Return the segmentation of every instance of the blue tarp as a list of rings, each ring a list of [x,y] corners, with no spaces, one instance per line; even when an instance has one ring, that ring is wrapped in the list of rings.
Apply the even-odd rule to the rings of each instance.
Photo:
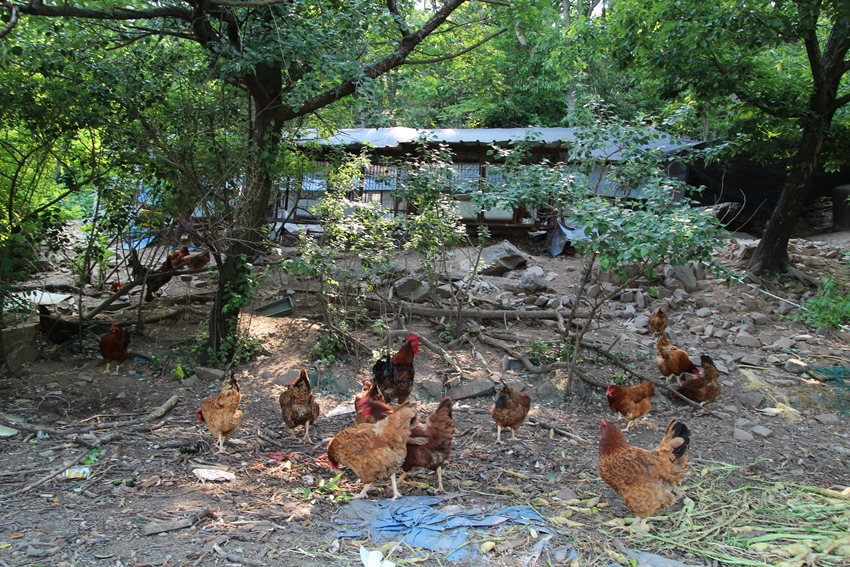
[[[570,227],[557,220],[557,226],[555,227],[553,236],[550,242],[549,252],[552,257],[556,257],[562,253],[568,242],[574,242],[584,240],[588,238],[583,227],[579,226],[574,227]]]
[[[435,497],[419,496],[406,496],[396,500],[382,500],[378,501],[356,500],[341,508],[333,521],[348,528],[338,537],[369,537],[378,542],[386,539],[405,542],[411,546],[425,548],[445,555],[448,560],[455,561],[472,557],[479,553],[476,547],[467,545],[471,532],[474,528],[497,529],[503,525],[533,525],[540,534],[552,534],[545,526],[546,522],[533,508],[525,506],[515,506],[488,512],[477,508],[462,510],[452,506],[450,512],[444,512],[435,508],[443,499]]]

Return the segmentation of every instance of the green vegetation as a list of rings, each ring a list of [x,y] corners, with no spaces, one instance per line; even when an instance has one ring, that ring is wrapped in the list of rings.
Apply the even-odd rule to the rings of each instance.
[[[850,324],[850,290],[847,283],[833,279],[827,279],[823,284],[816,295],[804,301],[801,305],[802,309],[793,315],[793,319],[819,329],[832,328],[839,328],[843,325]]]

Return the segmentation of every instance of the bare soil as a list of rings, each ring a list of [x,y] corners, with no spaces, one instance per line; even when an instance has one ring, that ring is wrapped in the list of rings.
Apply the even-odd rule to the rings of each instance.
[[[190,346],[209,304],[182,301],[190,287],[176,280],[150,310],[187,307],[181,315],[149,324],[131,345],[131,356],[116,375],[106,375],[93,336],[82,353],[39,343],[43,357],[0,381],[0,411],[24,418],[30,426],[17,435],[0,439],[0,566],[291,565],[360,565],[359,545],[372,549],[383,545],[367,538],[343,538],[332,518],[345,503],[334,490],[319,491],[319,483],[334,475],[312,461],[325,452],[329,438],[353,421],[350,412],[326,417],[341,406],[350,409],[353,393],[338,390],[369,376],[369,359],[343,354],[330,366],[317,368],[309,353],[322,332],[316,295],[297,291],[294,314],[281,318],[247,317],[244,322],[266,351],[233,370],[250,375],[242,380],[244,420],[222,456],[209,450],[214,441],[193,414],[203,398],[217,393],[221,383],[171,375],[191,362]],[[794,355],[814,365],[850,365],[847,335],[816,332],[775,314],[782,302],[743,285],[708,278],[671,313],[670,327],[679,343],[693,354],[707,352],[726,369],[723,394],[703,411],[674,406],[659,388],[650,415],[627,433],[630,443],[648,448],[657,443],[669,418],[678,417],[690,427],[692,464],[684,492],[724,464],[713,490],[723,495],[756,482],[839,489],[850,485],[850,445],[845,411],[850,407],[850,391],[784,371],[784,360]],[[498,547],[473,562],[500,565],[608,565],[623,561],[626,550],[646,550],[693,565],[717,565],[717,560],[698,552],[699,547],[636,538],[609,521],[629,516],[619,497],[600,480],[597,471],[598,419],[619,420],[608,408],[602,389],[586,386],[567,398],[560,374],[534,375],[520,369],[502,371],[504,353],[472,337],[451,353],[468,379],[519,380],[532,393],[532,418],[518,432],[518,441],[495,445],[495,427],[488,413],[492,396],[456,402],[457,433],[452,456],[443,473],[450,504],[466,510],[493,510],[516,504],[532,505],[543,517],[566,519],[548,524],[554,535],[538,559],[533,546],[544,534],[518,527],[470,533],[471,547],[493,540]],[[629,319],[614,304],[589,337],[645,376],[660,379],[653,362],[655,340],[649,335],[628,330]],[[276,399],[302,366],[318,378],[317,397],[323,411],[310,446],[289,438]],[[119,438],[103,444],[86,480],[53,475],[87,452],[92,439],[73,434],[37,434],[38,428],[75,430],[87,425],[140,418],[175,395],[180,396],[176,407],[160,419],[116,428]],[[726,339],[691,333],[689,329],[728,322],[734,326],[754,311],[769,316],[757,328],[765,348],[770,338],[796,337],[795,348],[786,351],[737,346],[732,332]],[[578,279],[581,259],[575,256],[550,257],[520,238],[514,242],[529,254],[529,266],[541,266],[556,296],[565,295]],[[487,330],[550,342],[557,338],[554,320],[480,321]],[[417,380],[448,381],[456,376],[436,353],[424,348],[416,358]],[[396,564],[446,565],[443,555],[402,545],[391,553]],[[309,287],[309,283],[278,274],[267,280],[262,302]],[[622,370],[587,350],[582,367],[592,378],[607,384]],[[406,328],[440,344],[441,324],[429,318],[407,318]],[[787,404],[801,413],[771,416],[746,405],[741,393],[762,393],[761,409]],[[235,482],[200,482],[192,470],[220,466],[235,474]],[[652,534],[661,536],[673,529],[683,501],[651,522]],[[430,488],[401,487],[403,495],[426,495],[437,483],[431,471],[414,471],[412,478]],[[845,266],[841,254],[808,271],[817,277],[838,274]],[[811,237],[824,249],[847,250],[847,235]],[[792,282],[776,282],[769,291],[799,301],[803,292]],[[436,399],[418,387],[413,396],[422,415],[435,406]],[[352,496],[362,487],[350,470],[340,480],[341,491]],[[751,440],[736,440],[735,426],[745,431],[759,425],[770,431]],[[376,350],[380,343],[367,324],[354,336]],[[134,311],[101,315],[101,321],[133,321]],[[391,496],[388,483],[377,482],[373,500]],[[741,354],[757,354],[762,362],[747,367],[739,365]],[[145,536],[145,530],[175,522],[176,529]],[[712,317],[700,318],[694,314],[698,305],[712,308]],[[814,419],[821,414],[838,414],[838,423]],[[691,500],[698,514],[709,501]],[[405,256],[399,260],[415,268],[415,257]],[[111,429],[90,432],[103,438]],[[754,555],[755,564],[773,563]],[[570,434],[561,436],[540,423]]]

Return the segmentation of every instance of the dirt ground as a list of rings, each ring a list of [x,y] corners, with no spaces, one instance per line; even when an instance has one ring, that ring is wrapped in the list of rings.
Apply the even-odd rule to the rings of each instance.
[[[241,365],[244,420],[221,456],[209,450],[214,439],[194,415],[203,398],[217,393],[221,383],[175,374],[191,361],[190,345],[209,305],[202,296],[181,300],[192,286],[175,280],[152,310],[185,306],[181,315],[150,324],[133,340],[130,357],[117,375],[106,375],[93,336],[83,354],[38,343],[44,356],[12,376],[0,377],[0,412],[27,420],[18,435],[0,438],[0,566],[361,565],[360,548],[379,549],[397,564],[447,565],[446,554],[361,534],[345,538],[335,515],[362,486],[352,472],[346,470],[335,489],[332,471],[314,463],[335,433],[352,423],[350,387],[369,375],[369,359],[343,355],[328,367],[318,367],[308,354],[322,332],[316,295],[302,292],[310,283],[277,273],[266,282],[261,303],[296,289],[294,314],[277,318],[254,316],[245,321],[266,352]],[[530,506],[546,520],[543,526],[509,524],[468,530],[467,551],[491,548],[460,563],[502,565],[629,565],[675,565],[674,559],[690,565],[805,565],[850,565],[850,443],[846,410],[850,409],[850,391],[835,381],[824,383],[784,370],[787,358],[799,358],[813,366],[850,367],[849,335],[811,330],[778,315],[782,301],[741,284],[728,285],[709,276],[671,308],[670,328],[677,342],[692,354],[708,353],[722,365],[724,392],[703,411],[673,406],[659,387],[650,414],[626,434],[630,443],[648,448],[657,443],[672,416],[685,421],[691,430],[691,464],[681,500],[651,520],[651,534],[639,539],[617,521],[629,516],[619,496],[599,479],[597,451],[600,418],[624,424],[608,407],[602,389],[587,386],[565,397],[560,372],[537,376],[522,369],[503,370],[504,353],[473,336],[451,353],[467,380],[521,381],[532,396],[531,421],[518,430],[518,441],[497,445],[489,407],[494,395],[456,401],[457,432],[452,455],[443,472],[447,500],[437,506],[446,513],[499,510],[514,505]],[[648,313],[657,301],[633,313],[613,304],[589,338],[646,377],[661,380],[653,362],[655,338],[630,326],[636,316]],[[300,368],[310,368],[322,410],[310,446],[289,438],[276,398]],[[567,294],[578,279],[581,258],[571,255],[552,258],[520,237],[514,242],[529,255],[529,266],[540,266],[555,296]],[[835,232],[797,242],[826,260],[808,271],[819,278],[846,268],[849,234]],[[480,321],[486,329],[531,340],[556,341],[554,320]],[[417,381],[450,382],[458,377],[436,353],[424,348],[415,360]],[[581,366],[592,377],[607,384],[622,370],[587,349]],[[138,420],[176,395],[180,400],[166,415],[136,423],[67,434],[95,424]],[[441,325],[430,317],[407,318],[406,328],[440,344]],[[755,314],[761,347],[735,345],[735,330]],[[56,474],[91,453],[88,445],[100,445],[100,452],[88,461],[89,479],[68,479]],[[403,495],[432,495],[436,475],[419,469],[411,478],[429,488],[401,487]],[[200,482],[194,469],[224,469],[236,475],[233,482]],[[803,292],[796,284],[777,282],[769,291],[798,303]],[[413,397],[422,416],[436,405],[436,398],[417,386]],[[365,325],[356,338],[377,350],[380,340]],[[388,483],[378,481],[370,497],[375,502],[391,495]],[[104,313],[101,321],[131,321],[134,313]],[[731,265],[732,243],[718,256]],[[792,339],[793,346],[770,348],[780,338]],[[695,315],[703,307],[712,309],[709,317]],[[728,333],[704,331],[709,324]],[[528,355],[528,345],[515,348]]]

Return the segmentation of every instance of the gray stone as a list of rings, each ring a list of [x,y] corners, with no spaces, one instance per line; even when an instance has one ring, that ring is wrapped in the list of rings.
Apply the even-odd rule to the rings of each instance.
[[[557,388],[552,382],[546,381],[535,389],[533,397],[537,400],[543,400],[552,398],[560,395],[560,394]]]
[[[346,376],[332,374],[328,380],[322,384],[329,391],[345,396],[346,396],[353,392],[359,392],[362,390],[363,386],[362,382]]]
[[[695,292],[698,288],[695,274],[691,267],[686,265],[672,265],[674,276],[680,281],[687,292]]]
[[[676,278],[669,277],[664,280],[663,286],[669,290],[684,289],[684,285],[681,281]]]
[[[735,344],[740,346],[753,347],[760,347],[761,343],[753,336],[744,330],[740,330],[737,335],[735,339]]]
[[[634,300],[635,294],[636,293],[632,290],[628,290],[624,292],[623,292],[620,297],[620,301],[624,303],[630,303]]]
[[[752,366],[757,366],[761,364],[762,360],[760,356],[753,354],[748,354],[741,359],[739,363]]]
[[[431,288],[427,283],[411,277],[406,277],[400,279],[393,284],[393,289],[395,296],[401,299],[412,302],[423,302],[431,295]]]
[[[773,431],[761,425],[757,425],[751,429],[752,433],[760,436],[766,438],[773,436]]]
[[[771,321],[771,317],[762,313],[757,312],[753,312],[749,314],[755,325],[763,325],[768,323]]]
[[[752,423],[749,419],[743,418],[738,418],[735,422],[735,424],[734,424],[736,428],[743,428],[748,426],[752,424],[753,422]]]
[[[448,283],[437,286],[433,292],[439,297],[443,299],[448,299],[452,297],[452,292],[457,293],[459,285],[451,283]]]
[[[597,297],[602,289],[599,284],[595,284],[588,286],[588,287],[585,293],[587,297],[592,299]]]
[[[40,326],[39,323],[30,323],[17,325],[2,329],[3,343],[8,353],[19,345],[26,344],[31,345],[32,341],[39,331]]]
[[[484,248],[482,252],[482,258],[485,264],[478,272],[483,275],[500,275],[504,273],[521,267],[527,265],[527,259],[521,251],[508,241],[504,241],[498,244]]]
[[[642,310],[646,308],[647,302],[647,296],[641,291],[639,290],[635,292],[634,302],[638,310]]]
[[[635,327],[646,327],[648,324],[649,317],[645,315],[638,315],[631,324]]]
[[[193,369],[196,376],[200,379],[210,381],[216,381],[221,380],[225,377],[225,372],[221,370],[203,367],[196,367]]]
[[[467,383],[457,387],[453,387],[449,392],[449,394],[453,400],[457,400],[485,396],[491,394],[496,390],[493,382],[485,380]]]
[[[796,309],[794,306],[790,304],[783,301],[779,305],[776,310],[776,313],[782,315],[786,315],[790,312]]]
[[[735,428],[733,434],[734,439],[740,441],[753,441],[754,438],[752,434],[744,430]]]
[[[801,360],[794,358],[789,358],[786,362],[784,367],[786,371],[796,374],[800,374],[806,372],[810,370],[810,366],[805,362]]]
[[[739,392],[736,396],[740,404],[749,409],[754,409],[759,407],[764,400],[764,396],[759,392]]]
[[[526,271],[522,276],[518,284],[514,286],[515,291],[519,291],[527,293],[534,293],[548,290],[549,288],[547,282],[540,276]]]
[[[568,295],[565,295],[561,296],[560,300],[562,304],[565,308],[570,308],[572,305],[572,300],[570,296]]]
[[[6,356],[8,366],[11,372],[16,373],[25,365],[35,360],[39,357],[39,353],[35,348],[28,344],[21,344],[9,352]]]
[[[732,306],[728,304],[721,304],[717,305],[718,312],[719,311],[724,314],[729,313],[733,310]]]
[[[840,421],[837,415],[833,413],[827,414],[819,414],[813,418],[822,424],[827,425],[836,425],[840,423]]]
[[[543,276],[544,272],[543,268],[539,266],[531,266],[526,269],[525,273],[528,274],[532,274],[541,277]]]
[[[795,348],[797,343],[792,339],[785,337],[778,339],[771,344],[769,348],[774,350],[789,349]]]
[[[712,314],[712,310],[708,307],[704,307],[702,308],[701,308],[696,311],[696,315],[701,318],[708,317]]]
[[[634,567],[694,567],[693,564],[688,564],[672,559],[655,554],[643,551],[629,550],[627,556],[631,559],[630,564]]]
[[[443,392],[443,386],[440,382],[433,380],[417,380],[416,383],[426,394],[435,399],[442,396]]]
[[[546,308],[549,309],[557,309],[561,307],[561,300],[557,298],[550,298],[546,304]]]

